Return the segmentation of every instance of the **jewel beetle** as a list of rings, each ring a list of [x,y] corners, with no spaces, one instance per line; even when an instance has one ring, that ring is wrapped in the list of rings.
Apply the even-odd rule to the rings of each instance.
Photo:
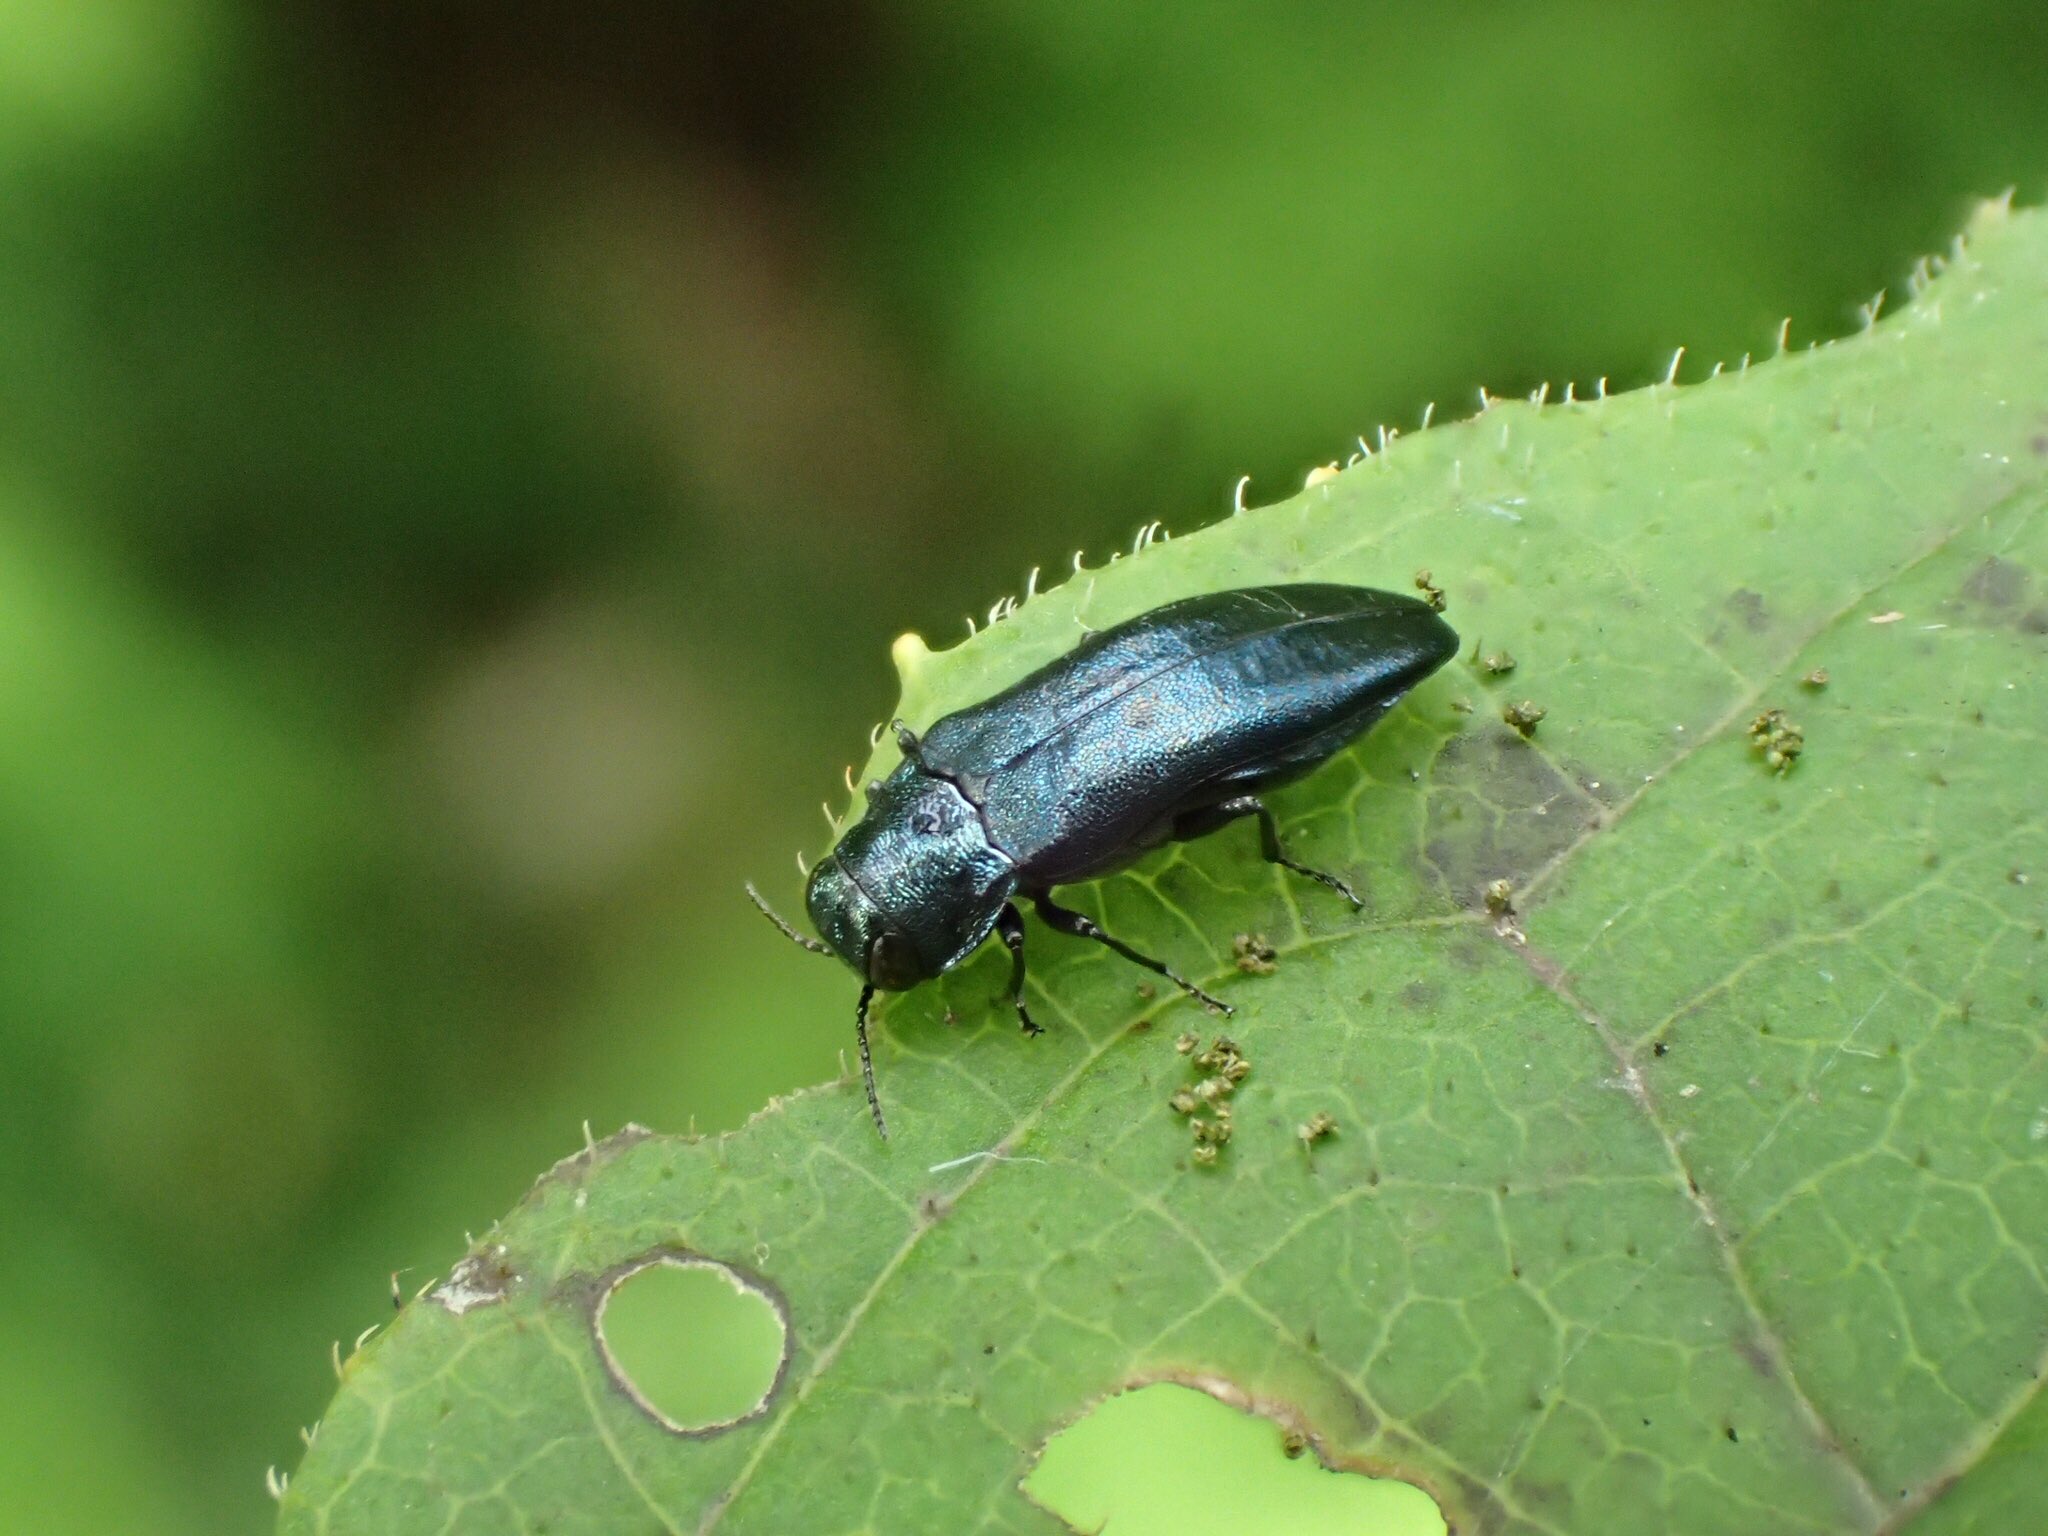
[[[876,990],[907,990],[956,966],[994,931],[1011,953],[1010,997],[1025,1031],[1039,1033],[1024,1002],[1025,930],[1017,901],[1024,897],[1051,930],[1101,943],[1221,1013],[1231,1009],[1159,960],[1141,953],[1050,897],[1054,887],[1111,873],[1163,843],[1199,837],[1241,817],[1257,819],[1263,857],[1363,905],[1343,879],[1289,859],[1262,791],[1306,774],[1377,723],[1411,688],[1457,653],[1459,638],[1428,602],[1404,594],[1333,584],[1287,584],[1223,591],[1174,602],[1090,635],[1070,652],[985,701],[942,718],[919,735],[896,722],[902,764],[868,789],[866,811],[809,876],[805,903],[819,940],[801,935],[748,887],[751,898],[786,936],[811,951],[840,957],[864,979],[855,1019],[864,1084],[876,1129],[887,1139],[868,1046],[867,1015]]]

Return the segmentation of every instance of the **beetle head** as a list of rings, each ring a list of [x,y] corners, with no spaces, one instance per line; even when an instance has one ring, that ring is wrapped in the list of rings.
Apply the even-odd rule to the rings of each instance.
[[[806,893],[806,905],[814,926],[830,949],[877,986],[889,990],[904,990],[927,978],[922,972],[913,948],[834,856],[822,862],[812,874]]]
[[[906,990],[949,969],[987,937],[997,914],[1016,887],[1011,862],[989,844],[978,812],[953,785],[906,763],[870,792],[867,812],[812,874],[806,893],[806,907],[822,940],[873,985],[888,990]]]

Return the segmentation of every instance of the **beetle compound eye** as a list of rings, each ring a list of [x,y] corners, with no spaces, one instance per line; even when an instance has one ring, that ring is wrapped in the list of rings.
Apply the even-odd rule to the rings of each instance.
[[[871,949],[869,959],[869,978],[875,985],[890,990],[906,990],[925,978],[916,953],[908,941],[899,934],[889,932],[879,936]]]

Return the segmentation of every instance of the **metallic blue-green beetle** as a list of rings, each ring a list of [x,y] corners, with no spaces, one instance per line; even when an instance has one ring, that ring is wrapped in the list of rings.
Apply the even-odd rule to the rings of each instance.
[[[888,1135],[874,1086],[866,1023],[875,990],[905,990],[951,969],[995,931],[1013,955],[1010,993],[1024,1029],[1038,1033],[1024,1003],[1024,925],[1013,897],[1028,896],[1041,920],[1059,932],[1100,942],[1223,1013],[1229,1006],[1050,899],[1051,888],[1111,872],[1162,843],[1199,837],[1240,816],[1258,818],[1264,858],[1324,884],[1359,905],[1346,882],[1288,859],[1260,791],[1307,773],[1378,722],[1407,691],[1456,653],[1459,638],[1430,605],[1414,597],[1357,587],[1299,583],[1237,590],[1184,599],[1091,635],[1071,652],[988,700],[939,720],[920,737],[897,723],[903,763],[869,791],[866,812],[810,876],[805,905],[823,942],[803,937],[749,893],[784,933],[810,950],[839,956],[864,977],[856,1027],[865,1086],[877,1129]]]

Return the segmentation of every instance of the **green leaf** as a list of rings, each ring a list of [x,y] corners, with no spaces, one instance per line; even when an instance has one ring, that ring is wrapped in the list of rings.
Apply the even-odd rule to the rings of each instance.
[[[1215,1022],[1103,950],[1031,929],[1039,1040],[1020,1039],[1002,995],[1007,959],[991,951],[882,1013],[877,1064],[897,1139],[878,1144],[852,1079],[796,1096],[715,1140],[624,1133],[558,1165],[440,1289],[359,1351],[282,1508],[285,1533],[1058,1530],[1018,1489],[1049,1433],[1128,1383],[1173,1378],[1226,1390],[1305,1430],[1326,1463],[1396,1473],[1428,1488],[1457,1530],[1817,1532],[2036,1525],[2048,1290],[2048,840],[2041,783],[2048,728],[2048,220],[1990,208],[1946,269],[1899,313],[1856,337],[1689,386],[1579,403],[1508,403],[1418,436],[1295,498],[1079,576],[949,653],[902,642],[905,718],[922,724],[1063,651],[1081,632],[1195,591],[1300,577],[1402,587],[1430,568],[1471,651],[1512,651],[1513,673],[1452,664],[1353,751],[1275,800],[1296,855],[1361,883],[1365,915],[1261,863],[1244,827],[1170,850],[1074,897],[1116,934],[1173,959],[1239,1006],[1230,1029],[1252,1064],[1218,1165],[1200,1168],[1169,1096],[1191,1077],[1173,1037]],[[607,1375],[590,1316],[611,1275],[661,1253],[706,1256],[785,1310],[789,1361],[759,1415],[691,1437],[663,1428]],[[1774,774],[1748,730],[1771,707],[1803,729],[1804,756]],[[1236,933],[1270,937],[1271,975],[1233,965]],[[1526,741],[1500,715],[1526,698],[1549,712]],[[1309,1148],[1294,1129],[1321,1110],[1339,1129]]]

